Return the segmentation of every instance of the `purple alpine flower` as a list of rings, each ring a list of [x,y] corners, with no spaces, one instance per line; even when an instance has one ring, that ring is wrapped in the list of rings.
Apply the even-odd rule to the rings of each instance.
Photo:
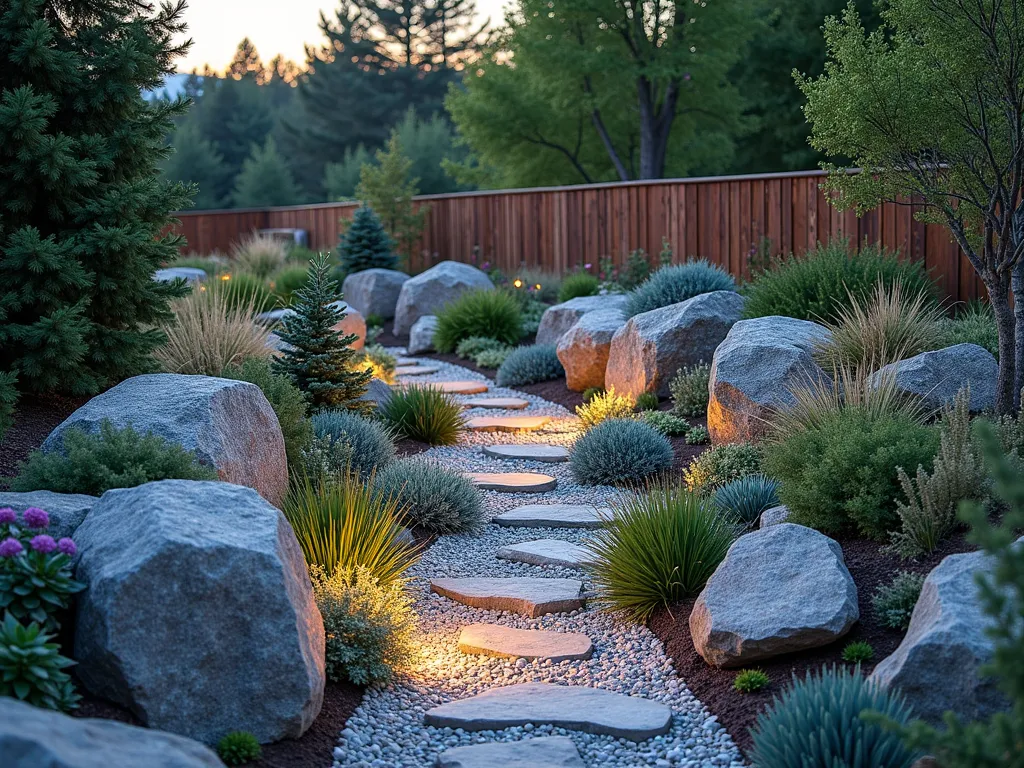
[[[57,547],[60,552],[70,557],[74,556],[77,551],[76,545],[71,538],[63,537],[57,543]]]
[[[13,509],[8,507],[0,509],[0,524],[11,524],[16,522],[17,518],[16,514]]]
[[[24,551],[24,548],[20,541],[14,538],[8,538],[1,542],[0,543],[0,557],[9,558],[14,557],[20,554]]]
[[[58,548],[58,543],[50,536],[45,534],[41,534],[31,538],[30,545],[34,551],[44,554],[48,554],[54,551]]]
[[[38,529],[42,529],[48,527],[49,523],[49,515],[43,510],[36,507],[29,507],[23,511],[23,519],[25,523],[29,528]]]

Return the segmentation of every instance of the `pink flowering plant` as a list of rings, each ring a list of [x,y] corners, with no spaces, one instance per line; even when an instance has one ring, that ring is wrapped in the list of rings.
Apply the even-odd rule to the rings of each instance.
[[[71,561],[77,550],[72,538],[55,539],[46,532],[49,526],[49,515],[42,509],[29,507],[19,516],[10,508],[0,508],[0,610],[8,613],[21,623],[36,622],[48,633],[59,629],[58,615],[68,608],[72,595],[84,589],[84,585],[71,578]]]

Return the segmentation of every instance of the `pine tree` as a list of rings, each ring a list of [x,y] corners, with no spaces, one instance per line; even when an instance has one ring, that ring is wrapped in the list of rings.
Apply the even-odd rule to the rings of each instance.
[[[385,231],[379,218],[370,207],[363,205],[358,208],[340,240],[339,251],[342,270],[347,274],[373,268],[393,269],[396,265],[396,259],[392,251],[393,244]]]
[[[410,177],[412,162],[404,153],[397,133],[393,133],[386,149],[376,152],[377,164],[363,166],[357,191],[358,198],[377,213],[386,231],[398,247],[398,252],[407,260],[411,257],[412,251],[424,228],[429,210],[429,205],[414,206],[413,198],[418,192],[418,179]]]
[[[16,372],[21,390],[88,394],[152,366],[151,351],[166,340],[158,328],[171,318],[168,301],[184,292],[181,286],[152,280],[153,271],[176,256],[183,239],[167,233],[172,222],[169,212],[189,206],[190,189],[181,183],[160,180],[158,166],[166,156],[165,140],[172,117],[185,112],[186,101],[144,100],[142,92],[158,88],[188,45],[171,42],[182,38],[184,2],[168,3],[153,11],[151,4],[122,0],[21,0],[0,7],[0,371]]]
[[[254,207],[292,205],[301,202],[302,195],[285,160],[278,151],[273,138],[268,136],[263,147],[254,147],[251,156],[244,162],[241,173],[237,177],[232,198],[234,205],[238,207]]]
[[[373,372],[356,368],[356,353],[351,347],[358,337],[353,334],[344,334],[334,329],[347,315],[333,303],[340,298],[337,283],[329,277],[330,266],[327,258],[322,254],[310,261],[310,274],[304,287],[296,292],[295,314],[286,317],[278,334],[287,345],[281,357],[274,360],[274,371],[288,376],[298,388],[306,394],[314,407],[333,407],[368,412],[372,404],[359,399],[366,391]]]
[[[224,185],[227,169],[222,158],[212,143],[203,137],[195,123],[189,120],[181,123],[172,135],[173,152],[163,165],[164,174],[167,179],[196,185],[196,193],[194,199],[194,207],[198,209],[213,209],[223,207],[226,201],[217,193]]]

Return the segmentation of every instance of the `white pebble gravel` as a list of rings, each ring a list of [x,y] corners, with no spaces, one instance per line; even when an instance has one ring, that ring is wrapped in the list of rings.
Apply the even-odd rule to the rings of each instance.
[[[616,619],[592,607],[570,613],[528,618],[514,614],[470,608],[429,592],[429,578],[465,576],[583,578],[585,591],[592,587],[579,570],[550,566],[536,566],[497,559],[495,553],[501,546],[550,537],[583,545],[595,532],[581,529],[511,528],[488,525],[481,533],[439,537],[409,572],[418,620],[419,659],[390,684],[370,689],[342,732],[333,756],[335,768],[423,768],[434,765],[437,755],[451,747],[554,735],[568,735],[576,744],[586,765],[631,768],[639,766],[736,767],[746,765],[730,736],[679,679],[659,640],[645,627]],[[585,685],[661,701],[674,711],[670,733],[639,743],[547,726],[524,726],[495,731],[468,732],[423,726],[423,712],[439,704],[477,694],[494,687],[527,682]],[[519,411],[468,409],[466,415],[551,415],[554,420],[543,429],[530,433],[464,434],[458,446],[432,448],[423,455],[469,472],[541,471],[559,479],[555,491],[537,494],[510,494],[482,491],[488,518],[524,504],[562,503],[613,504],[622,492],[611,487],[586,487],[575,483],[568,465],[491,459],[481,454],[480,445],[499,443],[544,443],[570,446],[579,434],[578,419],[559,405],[493,384],[487,395],[523,397],[531,406]],[[461,628],[472,623],[495,623],[522,629],[550,629],[585,633],[595,644],[592,659],[554,663],[463,654],[457,648]],[[439,373],[416,378],[420,382],[485,378],[459,366],[433,361]]]

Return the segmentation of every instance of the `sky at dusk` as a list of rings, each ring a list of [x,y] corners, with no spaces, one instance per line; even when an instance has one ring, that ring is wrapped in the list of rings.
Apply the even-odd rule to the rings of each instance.
[[[189,72],[208,63],[216,70],[222,70],[230,60],[238,43],[247,36],[253,41],[263,60],[269,62],[278,52],[300,64],[304,61],[304,43],[320,43],[321,36],[318,26],[319,13],[322,9],[329,18],[333,13],[336,4],[322,0],[189,0],[185,17],[189,26],[188,34],[194,41],[190,53],[178,63],[179,72]],[[505,0],[477,0],[477,7],[481,17],[491,16],[493,22],[500,20]]]

